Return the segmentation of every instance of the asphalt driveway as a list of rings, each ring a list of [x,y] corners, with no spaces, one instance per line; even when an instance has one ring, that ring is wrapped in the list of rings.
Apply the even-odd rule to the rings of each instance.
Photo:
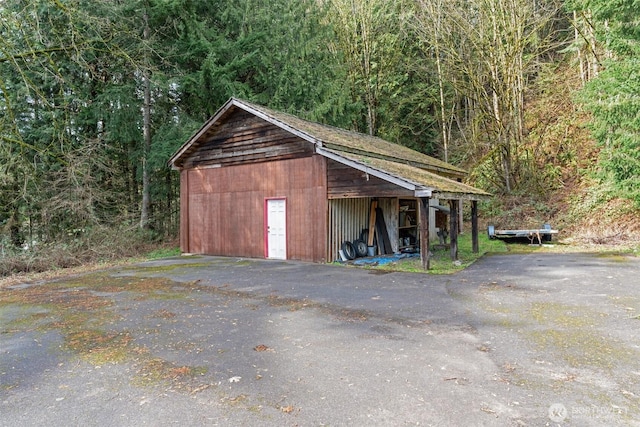
[[[596,426],[607,425],[640,425],[640,259],[634,257],[536,253],[538,254],[487,256],[463,272],[448,276],[399,273],[303,263],[206,257],[184,257],[157,261],[45,283],[19,285],[0,289],[0,426],[57,425],[76,426],[201,425],[448,425],[527,426],[554,425]]]

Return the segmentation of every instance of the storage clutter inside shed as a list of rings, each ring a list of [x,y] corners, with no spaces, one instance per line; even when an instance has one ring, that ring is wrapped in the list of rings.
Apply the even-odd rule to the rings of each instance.
[[[346,240],[341,243],[338,253],[339,257],[338,261],[346,262],[357,258],[370,257],[381,255],[420,254],[420,224],[419,205],[417,199],[405,198],[396,198],[390,206],[397,205],[397,216],[390,212],[385,220],[385,213],[379,205],[378,198],[371,199],[367,223],[368,227],[361,229],[360,233],[351,240]],[[437,204],[429,207],[435,210],[435,226],[439,242],[434,248],[441,249],[447,249],[448,226],[450,210],[443,206]]]

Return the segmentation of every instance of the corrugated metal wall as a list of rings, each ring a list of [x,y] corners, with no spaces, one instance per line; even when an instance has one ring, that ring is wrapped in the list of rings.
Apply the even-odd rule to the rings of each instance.
[[[362,229],[368,228],[370,206],[371,198],[348,198],[344,199],[333,199],[329,200],[329,220],[328,261],[338,260],[340,247],[345,240],[352,241],[360,237]]]

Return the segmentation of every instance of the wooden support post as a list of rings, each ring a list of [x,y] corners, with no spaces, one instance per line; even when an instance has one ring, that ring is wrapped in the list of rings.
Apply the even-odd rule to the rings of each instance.
[[[378,204],[377,200],[372,200],[370,205],[369,226],[367,245],[369,246],[373,246],[374,240],[375,229],[376,219],[376,209]]]
[[[430,266],[429,223],[430,210],[429,207],[429,198],[423,197],[420,200],[419,212],[420,218],[420,225],[419,229],[420,237],[420,250],[423,270],[429,270]]]
[[[478,230],[478,216],[477,201],[473,199],[472,203],[471,208],[472,234],[472,249],[473,253],[479,253]]]
[[[451,259],[455,262],[458,258],[458,200],[449,200],[450,210],[450,249]]]

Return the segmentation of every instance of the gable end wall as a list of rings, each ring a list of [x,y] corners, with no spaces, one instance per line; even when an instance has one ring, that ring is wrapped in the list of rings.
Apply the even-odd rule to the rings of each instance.
[[[227,119],[213,127],[191,151],[183,164],[183,168],[191,168],[207,166],[226,166],[305,157],[312,155],[314,151],[312,144],[260,118],[243,111],[239,111],[230,115]]]
[[[327,214],[326,162],[321,156],[316,155],[307,157],[214,168],[200,168],[184,169],[181,174],[181,248],[183,252],[227,256],[235,256],[259,258],[265,257],[264,218],[265,198],[287,198],[287,258],[324,263],[326,256]]]

